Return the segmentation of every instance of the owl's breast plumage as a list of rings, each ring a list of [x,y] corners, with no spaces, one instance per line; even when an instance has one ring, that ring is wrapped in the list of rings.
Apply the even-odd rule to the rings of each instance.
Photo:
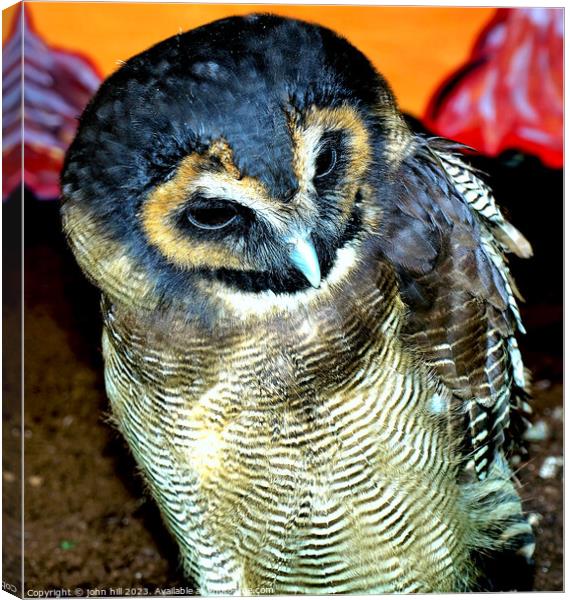
[[[208,572],[208,580],[200,582],[202,590],[216,591],[269,589],[275,592],[425,591],[458,589],[468,577],[468,523],[461,515],[461,501],[456,483],[458,463],[457,439],[446,406],[451,399],[401,342],[398,333],[404,312],[391,271],[379,267],[373,279],[360,290],[340,289],[346,300],[298,311],[284,319],[278,314],[259,321],[256,327],[234,321],[212,333],[190,326],[151,325],[110,305],[105,305],[104,345],[107,387],[115,416],[146,476],[170,527],[191,558],[187,569],[197,575]]]

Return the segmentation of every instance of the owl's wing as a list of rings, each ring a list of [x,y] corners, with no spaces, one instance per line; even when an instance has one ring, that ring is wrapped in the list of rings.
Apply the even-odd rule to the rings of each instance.
[[[465,440],[479,480],[485,478],[496,458],[510,450],[521,438],[531,407],[526,403],[528,383],[515,336],[516,331],[524,332],[515,298],[518,294],[509,272],[504,253],[513,252],[522,258],[532,255],[530,244],[501,214],[489,189],[472,168],[463,162],[455,152],[459,146],[444,141],[419,139],[416,152],[402,164],[391,202],[385,211],[382,242],[384,254],[394,265],[399,277],[402,297],[410,311],[403,335],[465,408]]]

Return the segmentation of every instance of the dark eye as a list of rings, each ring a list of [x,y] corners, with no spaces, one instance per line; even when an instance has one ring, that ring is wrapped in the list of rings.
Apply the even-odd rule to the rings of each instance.
[[[196,227],[203,229],[215,230],[224,228],[234,221],[239,214],[234,205],[228,202],[214,200],[204,204],[189,207],[186,211],[186,215],[190,223]]]
[[[317,157],[315,167],[315,178],[321,178],[327,176],[333,171],[337,161],[337,153],[335,148],[328,143],[321,151]]]

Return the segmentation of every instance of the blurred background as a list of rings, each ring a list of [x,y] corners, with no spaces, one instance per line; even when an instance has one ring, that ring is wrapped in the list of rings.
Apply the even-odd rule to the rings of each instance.
[[[24,589],[67,588],[170,588],[183,585],[173,545],[152,502],[146,497],[132,459],[120,437],[106,422],[108,407],[103,388],[98,293],[83,278],[64,243],[58,216],[59,173],[66,149],[74,135],[79,114],[104,78],[134,54],[167,37],[221,17],[252,12],[271,12],[316,22],[340,32],[369,57],[392,85],[403,112],[416,131],[458,140],[479,151],[468,159],[482,170],[509,218],[530,239],[536,254],[528,261],[513,260],[511,266],[525,300],[521,310],[528,333],[520,341],[526,363],[534,375],[534,424],[529,433],[530,461],[518,471],[523,497],[537,533],[535,590],[562,590],[562,321],[563,9],[529,8],[469,8],[89,3],[35,2],[15,5],[2,13],[3,59],[3,209],[4,293],[3,316],[5,339],[18,337],[20,185],[24,183],[25,256],[24,323],[24,422],[25,468]],[[19,352],[4,352],[4,439],[15,442],[4,449],[4,581],[19,580],[18,529],[20,505],[17,445],[20,440],[19,403]],[[24,47],[24,128],[22,140],[21,51]],[[21,166],[21,143],[26,161]]]

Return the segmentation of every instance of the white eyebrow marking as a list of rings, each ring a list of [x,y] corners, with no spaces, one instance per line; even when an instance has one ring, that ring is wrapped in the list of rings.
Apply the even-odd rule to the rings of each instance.
[[[271,199],[263,196],[251,186],[230,178],[223,174],[209,173],[203,173],[192,182],[192,190],[198,192],[206,198],[217,198],[230,200],[254,211],[273,227],[278,232],[285,232],[287,228],[286,218],[288,214],[284,207],[275,205]]]

